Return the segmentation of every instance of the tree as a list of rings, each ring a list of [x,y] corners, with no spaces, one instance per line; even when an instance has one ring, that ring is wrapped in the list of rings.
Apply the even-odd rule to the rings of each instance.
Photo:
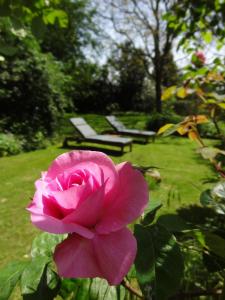
[[[108,64],[110,65],[114,72],[114,78],[116,82],[117,86],[117,96],[120,107],[123,110],[133,110],[137,107],[137,103],[140,99],[146,74],[145,67],[146,63],[144,53],[141,49],[134,48],[130,42],[126,42],[120,45],[113,53],[112,57],[108,60]]]
[[[90,45],[95,47],[95,40],[92,35],[97,32],[93,20],[95,10],[91,6],[89,0],[80,0],[76,1],[66,0],[61,0],[53,7],[57,10],[66,12],[68,19],[68,25],[66,28],[62,28],[58,22],[50,26],[46,26],[46,31],[41,42],[41,46],[44,52],[50,52],[59,60],[66,62],[70,60],[75,60],[78,58],[84,58],[83,53],[83,48]]]
[[[161,99],[163,75],[163,67],[168,56],[171,51],[173,39],[175,38],[174,31],[167,27],[167,22],[162,18],[165,13],[169,12],[171,8],[174,4],[176,0],[135,0],[127,1],[119,0],[115,1],[111,0],[104,0],[104,3],[108,6],[103,9],[109,13],[102,13],[103,16],[112,22],[115,31],[126,38],[131,43],[134,45],[139,45],[143,50],[143,54],[146,60],[151,63],[152,67],[149,67],[149,63],[145,66],[149,77],[154,79],[155,85],[155,95],[156,93],[155,105],[158,112],[162,111]]]
[[[47,1],[39,0],[30,1],[22,0],[4,0],[0,2],[0,19],[7,17],[10,21],[8,24],[9,29],[19,36],[26,35],[26,30],[29,28],[35,36],[39,36],[43,34],[46,25],[58,23],[61,28],[67,27],[68,23],[68,19],[67,15],[64,10],[54,8],[59,1],[60,0],[51,0]],[[0,50],[1,51],[2,46]]]
[[[69,105],[65,96],[65,89],[67,77],[62,71],[61,65],[57,62],[51,54],[42,54],[38,43],[32,34],[27,32],[26,37],[20,38],[12,33],[9,24],[9,20],[5,19],[0,21],[0,32],[1,30],[0,44],[10,44],[7,49],[12,49],[14,50],[5,54],[5,60],[1,61],[0,66],[0,102],[1,108],[0,115],[2,131],[10,131],[16,134],[23,135],[29,143],[33,139],[38,132],[45,136],[51,136],[54,132],[64,108]]]
[[[191,0],[185,0],[183,1],[178,1],[172,6],[170,11],[165,15],[165,18],[168,22],[168,28],[172,28],[176,36],[182,36],[180,41],[180,45],[184,45],[190,41],[190,38],[198,47],[198,44],[203,42],[210,43],[213,37],[217,37],[217,45],[219,49],[224,45],[225,33],[225,29],[224,25],[225,19],[225,0],[215,1],[201,0],[197,1]]]
[[[162,74],[163,72],[162,81],[162,85],[166,87],[177,84],[177,83],[179,80],[178,72],[178,68],[173,58],[173,56],[172,52],[168,52],[168,53],[164,58],[164,63],[162,67]]]

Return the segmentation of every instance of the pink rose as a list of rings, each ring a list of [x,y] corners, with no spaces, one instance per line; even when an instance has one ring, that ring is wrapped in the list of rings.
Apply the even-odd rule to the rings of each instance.
[[[198,51],[194,53],[192,57],[192,61],[194,65],[195,64],[197,66],[201,66],[205,64],[206,58],[203,52],[202,51]]]
[[[36,190],[33,200],[28,209],[31,213],[31,220],[34,225],[45,231],[58,234],[69,233],[68,237],[56,247],[54,258],[60,276],[72,278],[89,278],[98,277],[105,278],[112,285],[118,285],[128,272],[135,258],[137,249],[136,240],[130,230],[125,227],[142,214],[148,201],[148,187],[141,173],[135,169],[127,162],[119,164],[115,166],[110,158],[101,152],[87,151],[75,151],[63,154],[56,158],[46,173],[43,173],[42,178],[36,181]]]

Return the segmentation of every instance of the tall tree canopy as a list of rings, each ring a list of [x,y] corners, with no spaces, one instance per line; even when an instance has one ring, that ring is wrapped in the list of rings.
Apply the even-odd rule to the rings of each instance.
[[[113,69],[115,74],[114,78],[117,82],[117,95],[119,100],[120,108],[123,110],[130,110],[134,109],[137,103],[140,99],[143,87],[145,76],[146,78],[146,71],[145,67],[146,63],[145,57],[142,49],[134,48],[130,42],[126,42],[120,45],[113,53],[111,57],[108,62]]]
[[[182,36],[182,39],[180,40],[180,44],[188,43],[190,39],[194,40],[197,44],[202,41],[207,43],[211,42],[213,34],[218,38],[218,48],[222,47],[224,43],[225,35],[225,0],[217,0],[213,1],[205,0],[184,0],[175,2],[171,9],[164,17],[168,22],[168,28],[171,28],[174,32],[174,34]]]
[[[175,36],[173,31],[167,25],[167,21],[163,20],[163,15],[170,11],[176,0],[148,0],[150,1],[142,0],[137,1],[135,0],[128,1],[118,0],[101,0],[105,4],[104,11],[102,11],[103,18],[106,18],[112,22],[115,32],[123,36],[131,43],[143,49],[143,53],[146,59],[150,62],[152,67],[148,68],[147,70],[149,77],[154,79],[155,83],[155,91],[156,97],[155,106],[157,111],[161,112],[162,108],[161,103],[161,93],[163,78],[163,68],[168,55],[171,51],[173,40]]]
[[[57,21],[54,25],[46,27],[46,31],[41,42],[42,49],[46,52],[51,52],[57,59],[65,62],[72,59],[83,56],[83,48],[90,45],[95,46],[95,38],[92,37],[96,32],[95,23],[94,25],[93,18],[95,14],[95,9],[91,7],[89,0],[80,0],[76,1],[66,0],[62,0],[55,5],[55,9],[64,11],[67,15],[68,19],[68,26],[65,28],[61,27]]]

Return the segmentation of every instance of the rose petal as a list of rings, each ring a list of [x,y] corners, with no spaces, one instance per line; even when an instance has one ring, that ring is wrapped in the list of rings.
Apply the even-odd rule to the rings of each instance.
[[[51,233],[60,234],[67,233],[71,233],[75,232],[80,235],[89,239],[93,238],[94,234],[91,230],[80,225],[72,223],[68,224],[67,223],[63,223],[62,220],[57,219],[51,216],[47,215],[44,214],[41,208],[36,207],[35,204],[32,204],[26,209],[31,212],[31,221],[35,226],[44,231]]]
[[[124,229],[105,235],[96,235],[91,241],[93,244],[97,259],[104,278],[108,281],[110,285],[116,285],[120,284],[124,277],[129,271],[134,261],[136,255],[137,249],[137,245],[136,240],[130,230],[124,227]]]
[[[91,278],[98,277],[105,278],[111,285],[115,285],[119,284],[128,272],[134,261],[137,249],[136,241],[131,232],[127,229],[122,229],[122,230],[106,235],[96,235],[93,239],[89,240],[86,239],[74,234],[70,236],[64,241],[56,247],[54,258],[60,276],[70,278]]]
[[[91,194],[88,198],[81,202],[75,210],[64,218],[62,221],[65,223],[74,223],[85,226],[86,227],[94,227],[99,219],[102,213],[104,200],[105,190],[105,183],[103,186],[96,191]]]
[[[96,178],[101,185],[103,180],[102,175],[102,170],[104,175],[104,181],[109,177],[106,188],[106,194],[109,194],[112,189],[115,194],[118,182],[118,174],[114,165],[111,159],[103,153],[94,151],[73,151],[71,152],[65,153],[57,157],[52,164],[48,170],[46,176],[53,179],[59,174],[70,169],[72,171],[86,169]],[[106,197],[110,198],[111,194]]]
[[[83,186],[78,186],[72,187],[67,190],[63,191],[53,192],[51,193],[52,195],[55,199],[59,206],[63,208],[68,210],[71,209],[76,209],[77,205],[78,207],[79,202],[82,202],[91,192],[91,188],[87,185]]]
[[[107,233],[118,230],[124,227],[133,221],[142,214],[148,202],[148,187],[146,182],[143,176],[139,171],[135,169],[128,163],[122,163],[116,166],[119,174],[120,187],[118,195],[115,195],[115,201],[112,202],[112,204],[106,207],[104,212],[103,217],[99,223],[95,227],[98,233]]]
[[[95,258],[95,254],[93,250],[93,244],[87,239],[81,237],[80,235],[72,234],[65,240],[56,247],[54,255],[54,259],[57,266],[58,274],[63,277],[70,278],[87,278],[102,277],[102,273]]]

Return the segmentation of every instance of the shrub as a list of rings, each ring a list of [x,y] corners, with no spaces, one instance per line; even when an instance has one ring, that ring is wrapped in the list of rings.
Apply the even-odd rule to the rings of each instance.
[[[218,138],[218,134],[214,124],[211,122],[207,123],[204,123],[199,125],[198,127],[200,135],[205,138]]]
[[[22,142],[16,137],[12,134],[10,133],[6,134],[2,133],[0,135],[0,157],[4,156],[13,155],[20,153],[22,150]]]
[[[43,139],[40,135],[40,131],[44,137],[53,135],[58,124],[59,116],[63,113],[64,109],[69,106],[65,93],[64,87],[68,78],[63,73],[61,64],[55,61],[51,54],[41,54],[39,46],[31,34],[22,40],[12,36],[12,45],[14,42],[16,49],[14,55],[8,56],[0,65],[0,103],[1,107],[0,118],[5,122],[1,122],[0,126],[3,131],[10,129],[11,133],[24,137],[27,142],[26,149],[32,144],[32,149],[37,144],[37,140]],[[6,36],[10,36],[10,32],[6,32]],[[4,31],[0,24],[0,28]]]
[[[180,116],[171,112],[164,112],[162,113],[155,113],[151,115],[147,123],[147,129],[151,130],[158,131],[159,128],[168,123],[173,123],[175,124],[181,122],[183,118]]]
[[[49,143],[48,142],[46,138],[41,131],[36,132],[36,133],[26,137],[24,140],[24,144],[23,149],[26,151],[30,151],[38,149],[43,149],[47,147]]]

